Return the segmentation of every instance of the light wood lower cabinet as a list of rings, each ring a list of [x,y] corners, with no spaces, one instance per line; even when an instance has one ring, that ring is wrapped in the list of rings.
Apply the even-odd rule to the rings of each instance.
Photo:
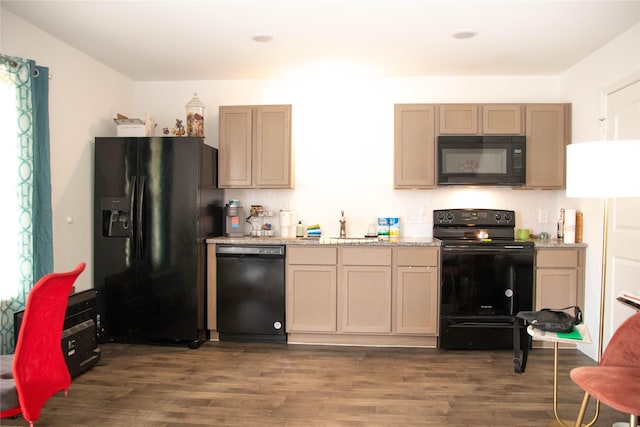
[[[395,285],[394,289],[395,313],[393,331],[399,334],[413,334],[436,335],[438,331],[439,305],[439,250],[435,248],[395,248]]]
[[[215,244],[207,244],[207,328],[211,331],[217,331],[217,272],[216,249]]]
[[[337,332],[337,249],[333,247],[298,247],[288,246],[287,251],[286,288],[286,326],[287,332]]]
[[[584,300],[584,287],[583,283],[585,252],[583,248],[541,248],[536,251],[535,304],[535,310],[546,308],[558,309],[576,305],[583,308]],[[535,347],[551,347],[551,343],[534,342]],[[573,314],[572,310],[568,311]]]
[[[341,331],[348,333],[391,333],[391,294],[392,290],[391,269],[392,248],[341,248],[340,253],[342,261],[339,267],[341,274],[341,279],[339,289],[339,307]]]
[[[291,343],[314,343],[360,345],[393,345],[431,347],[437,346],[438,313],[439,249],[434,247],[341,247],[289,246],[287,250],[287,331]]]

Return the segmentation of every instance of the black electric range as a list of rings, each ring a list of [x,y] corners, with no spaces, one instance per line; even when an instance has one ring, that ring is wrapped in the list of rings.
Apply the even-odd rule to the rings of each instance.
[[[513,349],[513,323],[515,315],[518,311],[532,310],[533,303],[534,247],[533,242],[514,239],[515,212],[510,210],[478,209],[448,209],[434,211],[433,218],[433,236],[442,241],[440,300],[440,324],[439,347],[449,349]]]

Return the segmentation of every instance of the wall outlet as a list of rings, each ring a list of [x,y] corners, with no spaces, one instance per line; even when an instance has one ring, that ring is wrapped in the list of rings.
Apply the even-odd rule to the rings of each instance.
[[[414,214],[416,213],[409,214],[411,213],[407,213],[406,215],[405,213],[404,222],[407,224],[414,224],[418,223],[418,215]]]
[[[418,216],[418,223],[427,223],[429,219],[428,211],[426,207],[427,206],[422,205],[419,209]]]
[[[538,220],[539,224],[547,224],[549,220],[549,215],[548,210],[544,209],[539,209],[538,216]]]

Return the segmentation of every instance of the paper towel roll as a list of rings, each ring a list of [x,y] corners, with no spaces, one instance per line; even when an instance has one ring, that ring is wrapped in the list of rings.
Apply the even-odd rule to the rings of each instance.
[[[292,225],[292,215],[291,211],[287,210],[281,210],[280,213],[280,225],[285,227],[288,226]]]
[[[292,211],[288,210],[280,210],[280,237],[295,237],[295,219]]]
[[[564,224],[564,243],[575,243],[576,216],[576,209],[565,209]]]

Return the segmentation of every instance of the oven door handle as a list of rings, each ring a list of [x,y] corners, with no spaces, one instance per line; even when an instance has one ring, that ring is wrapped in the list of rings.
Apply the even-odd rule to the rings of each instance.
[[[442,246],[442,250],[445,252],[454,252],[458,253],[462,252],[471,254],[474,253],[496,253],[520,251],[526,252],[527,251],[533,252],[535,247],[520,245],[509,245],[498,247],[480,247],[476,245],[466,245],[464,246],[457,246],[453,247],[449,246]]]

